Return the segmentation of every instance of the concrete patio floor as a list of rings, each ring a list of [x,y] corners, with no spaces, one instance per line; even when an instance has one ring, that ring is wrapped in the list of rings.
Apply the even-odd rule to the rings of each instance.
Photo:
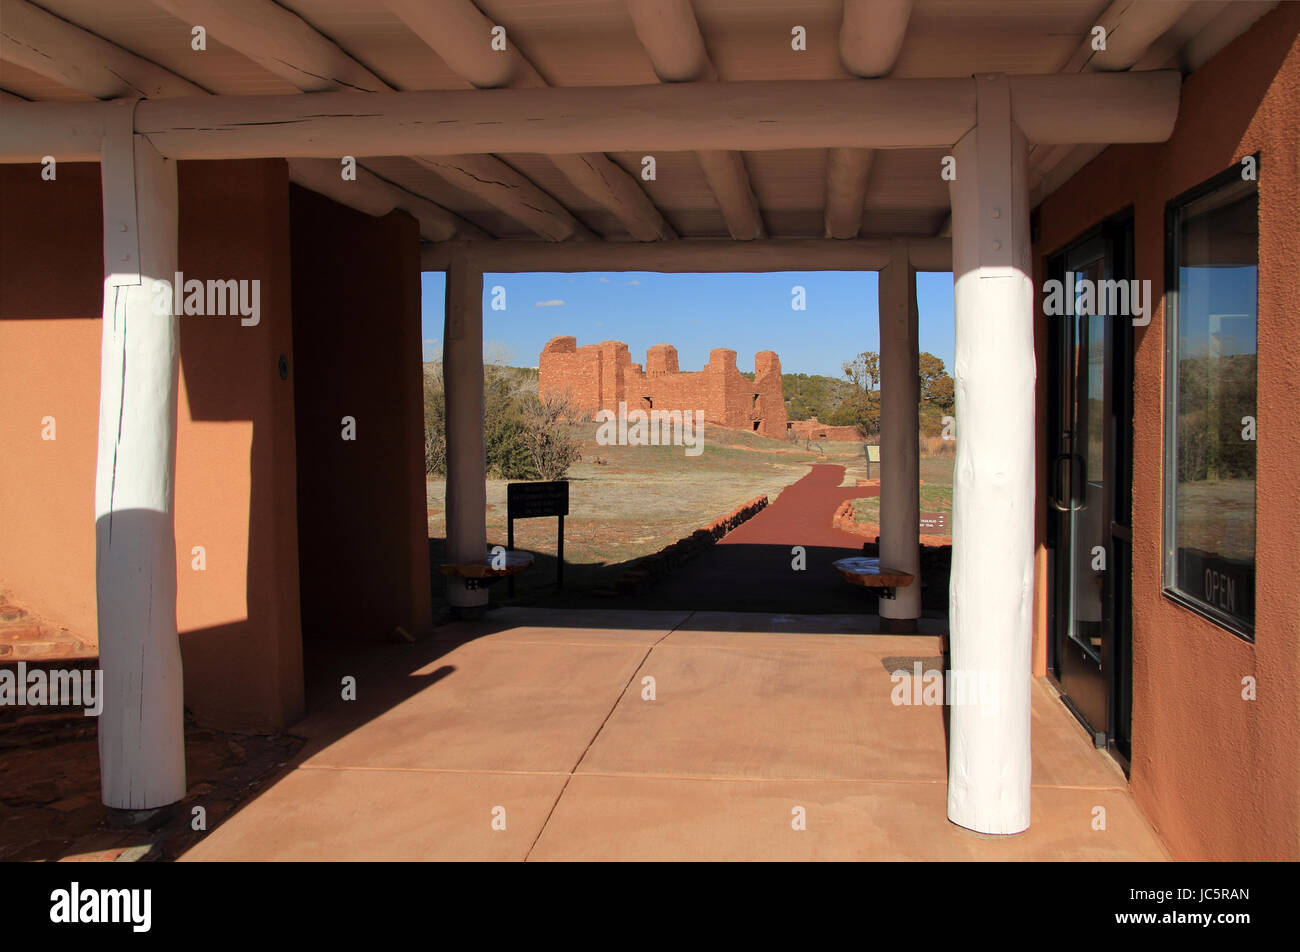
[[[1034,683],[1032,826],[1018,837],[985,836],[961,829],[946,819],[946,739],[943,707],[892,704],[890,672],[922,660],[923,669],[941,667],[941,631],[912,636],[858,634],[875,629],[875,616],[800,616],[735,613],[504,608],[479,621],[443,626],[429,641],[385,651],[379,661],[356,671],[357,701],[331,703],[293,728],[308,743],[280,777],[182,858],[200,860],[1162,860],[1168,854],[1128,793],[1124,775],[1109,757],[1095,749],[1047,683]],[[646,677],[654,678],[655,700],[642,699]],[[1105,809],[1105,830],[1094,830],[1096,806]],[[798,807],[806,817],[806,830],[791,828]]]

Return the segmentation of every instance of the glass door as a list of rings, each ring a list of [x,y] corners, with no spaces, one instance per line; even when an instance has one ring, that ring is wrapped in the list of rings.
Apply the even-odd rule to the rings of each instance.
[[[1066,703],[1093,736],[1097,746],[1116,745],[1121,756],[1127,758],[1127,648],[1129,564],[1128,499],[1129,494],[1131,307],[1115,308],[1126,296],[1114,293],[1115,281],[1128,279],[1126,228],[1112,225],[1068,248],[1050,262],[1051,277],[1063,282],[1067,313],[1049,317],[1049,443],[1050,451],[1048,537],[1051,590],[1049,605],[1052,668]]]

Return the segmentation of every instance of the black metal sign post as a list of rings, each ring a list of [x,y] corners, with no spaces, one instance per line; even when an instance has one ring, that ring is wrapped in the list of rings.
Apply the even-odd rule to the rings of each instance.
[[[508,483],[507,488],[508,520],[508,550],[514,550],[514,522],[516,518],[558,517],[557,565],[557,588],[563,588],[564,551],[564,518],[568,513],[568,480],[546,482],[530,482]],[[509,594],[514,595],[514,576],[508,579]]]

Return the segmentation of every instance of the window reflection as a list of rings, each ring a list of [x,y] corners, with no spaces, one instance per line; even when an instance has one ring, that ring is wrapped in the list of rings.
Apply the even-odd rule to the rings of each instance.
[[[1189,202],[1175,212],[1175,292],[1170,299],[1174,333],[1171,367],[1174,429],[1172,433],[1173,518],[1165,520],[1172,533],[1166,576],[1175,591],[1250,629],[1254,620],[1256,444],[1253,429],[1257,403],[1257,337],[1258,198],[1255,183],[1236,181]]]

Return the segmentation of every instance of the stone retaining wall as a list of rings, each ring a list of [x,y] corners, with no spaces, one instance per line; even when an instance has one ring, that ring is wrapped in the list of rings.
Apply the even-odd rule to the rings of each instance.
[[[650,555],[632,562],[617,580],[616,589],[621,594],[637,594],[650,582],[672,572],[716,542],[730,531],[754,516],[768,505],[768,497],[764,494],[738,507],[731,512],[714,520],[709,526],[698,530]]]

